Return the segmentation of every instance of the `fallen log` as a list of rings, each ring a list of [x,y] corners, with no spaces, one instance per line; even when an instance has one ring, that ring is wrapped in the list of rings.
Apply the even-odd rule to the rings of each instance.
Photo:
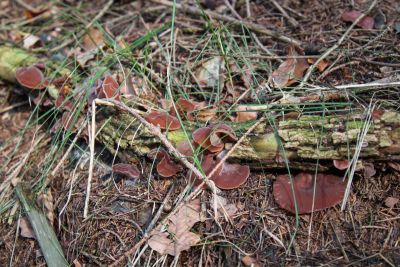
[[[231,160],[245,161],[255,166],[260,165],[264,168],[280,168],[285,166],[284,160],[288,160],[291,167],[301,169],[308,169],[314,167],[317,160],[326,161],[352,159],[358,145],[362,147],[359,159],[390,160],[397,160],[400,156],[400,112],[388,110],[372,111],[372,116],[361,109],[351,109],[357,111],[332,111],[320,115],[306,114],[288,115],[281,112],[263,112],[267,118],[265,123],[261,123],[232,154]],[[105,107],[103,111],[105,119],[97,121],[103,126],[96,139],[103,144],[112,152],[116,152],[118,146],[118,155],[129,161],[136,161],[137,157],[145,155],[153,148],[160,145],[160,141],[152,136],[145,127],[139,127],[139,123],[131,116],[122,112],[117,112],[110,107]],[[0,79],[15,82],[15,70],[20,67],[28,65],[38,61],[36,57],[23,50],[6,46],[0,46]],[[181,129],[166,133],[167,137],[174,145],[186,140],[186,133]],[[223,121],[232,127],[238,137],[256,121],[237,123]],[[183,124],[190,137],[191,132],[202,125],[187,121]],[[302,104],[293,103],[293,107],[300,109]],[[228,143],[226,149],[232,145]]]

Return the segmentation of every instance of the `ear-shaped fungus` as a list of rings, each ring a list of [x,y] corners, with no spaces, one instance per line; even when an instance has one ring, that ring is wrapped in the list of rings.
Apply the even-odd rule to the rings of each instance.
[[[205,104],[204,102],[198,102],[185,99],[181,97],[176,101],[176,104],[177,108],[180,112],[180,114],[183,113],[185,114],[188,120],[193,120],[194,118],[192,112],[202,108],[206,105]]]
[[[193,141],[187,141],[189,140],[180,142],[176,145],[176,149],[182,154],[189,157],[193,157],[194,156],[192,148],[195,149],[196,149],[198,145]]]
[[[169,177],[173,176],[177,173],[183,169],[180,165],[174,163],[170,158],[168,153],[163,149],[154,148],[147,155],[149,158],[161,160],[157,165],[156,169],[158,174],[163,177]]]
[[[135,166],[130,164],[120,163],[118,164],[114,164],[112,167],[112,171],[117,174],[122,174],[132,178],[137,178],[140,176],[140,172],[138,168]]]
[[[192,135],[193,140],[202,147],[208,150],[213,153],[221,151],[224,147],[224,143],[223,140],[227,139],[231,141],[236,141],[237,139],[231,127],[227,125],[223,124],[219,124],[217,125],[213,125],[206,127],[200,128],[193,132]]]
[[[26,67],[18,68],[16,71],[16,78],[19,83],[23,86],[32,89],[44,89],[47,85],[48,87],[48,81],[45,80],[43,73],[40,69],[35,66],[28,66],[30,67]]]
[[[346,170],[350,165],[350,161],[346,160],[333,160],[333,165],[339,170]]]
[[[341,202],[343,198],[346,186],[346,183],[342,181],[342,178],[337,176],[332,175],[318,174],[316,178],[315,188],[314,211],[322,210],[333,206]],[[300,173],[292,179],[296,202],[299,214],[311,213],[312,211],[314,188],[314,175],[306,173]],[[273,185],[273,193],[275,200],[280,207],[292,213],[295,213],[295,204],[292,189],[292,185],[288,175],[279,175]]]
[[[159,126],[161,129],[176,130],[181,128],[181,124],[177,118],[167,113],[163,112],[152,111],[144,117],[148,122],[156,126]]]
[[[234,189],[239,187],[244,184],[249,176],[250,172],[249,166],[245,165],[235,164],[231,164],[224,162],[210,178],[215,184],[218,188],[223,189]],[[213,155],[206,155],[203,159],[202,164],[202,168],[205,174],[209,175],[214,168],[218,163],[219,163],[220,159],[214,160]],[[194,182],[195,186],[200,184],[200,181],[197,177]],[[189,172],[188,176],[189,180],[193,181],[193,175]]]

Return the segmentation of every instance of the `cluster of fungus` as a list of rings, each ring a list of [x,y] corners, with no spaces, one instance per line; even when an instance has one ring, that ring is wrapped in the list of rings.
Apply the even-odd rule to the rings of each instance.
[[[201,165],[205,174],[209,175],[221,160],[226,141],[231,142],[238,140],[232,128],[225,124],[213,124],[208,126],[197,129],[192,134],[192,141],[184,141],[177,144],[176,148],[182,154],[189,157],[193,157],[193,150],[199,147],[203,149],[205,153]],[[219,168],[214,171],[210,179],[214,182],[216,186],[222,189],[232,189],[237,188],[245,183],[250,173],[249,166],[237,164],[231,164],[224,161]],[[164,101],[163,105],[169,112],[164,112],[152,111],[144,117],[148,122],[165,130],[177,130],[181,128],[181,123]],[[166,151],[161,149],[154,149],[147,154],[151,158],[160,160],[156,168],[159,175],[165,177],[170,177],[182,170],[181,166],[173,162]],[[185,117],[190,117],[190,113],[203,105],[201,104],[180,98],[176,104],[178,112],[185,112]],[[200,177],[196,177],[189,171],[187,175],[188,179],[193,182],[195,186],[201,183]]]

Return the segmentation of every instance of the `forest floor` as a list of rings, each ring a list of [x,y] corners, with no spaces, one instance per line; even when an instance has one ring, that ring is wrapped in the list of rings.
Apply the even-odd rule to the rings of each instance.
[[[55,125],[64,111],[53,103],[46,106],[46,96],[41,95],[41,106],[18,85],[0,80],[0,244],[0,266],[45,266],[46,262],[36,239],[30,236],[29,223],[8,181],[15,170],[19,170],[13,179],[24,185],[35,193],[37,203],[52,224],[67,261],[76,266],[134,265],[139,266],[400,266],[400,162],[381,159],[372,163],[374,173],[356,172],[353,178],[351,192],[343,211],[339,205],[310,214],[294,215],[277,206],[273,194],[273,183],[278,175],[286,174],[288,170],[263,167],[252,171],[246,183],[235,189],[221,191],[220,195],[234,211],[216,213],[214,194],[206,189],[200,193],[199,219],[188,230],[200,240],[189,244],[173,256],[159,252],[161,243],[153,238],[153,243],[143,239],[188,195],[185,171],[165,179],[155,172],[154,161],[139,157],[136,162],[141,174],[139,179],[109,174],[114,162],[124,162],[124,155],[104,149],[99,142],[96,147],[88,210],[89,216],[84,217],[91,154],[86,130],[91,113],[81,108],[78,128],[82,126],[86,135],[74,142],[75,132]],[[253,0],[177,1],[176,5],[169,0],[146,1],[78,1],[2,0],[0,4],[0,42],[23,48],[34,54],[73,70],[65,90],[74,90],[75,85],[104,73],[111,75],[120,83],[127,77],[132,82],[123,89],[142,97],[142,107],[158,107],[160,99],[184,97],[206,102],[210,108],[204,116],[212,120],[234,117],[234,113],[221,115],[217,107],[249,103],[268,104],[286,97],[293,100],[312,94],[316,86],[334,89],[339,86],[347,98],[329,101],[338,107],[354,104],[354,111],[372,111],[371,106],[397,111],[400,106],[399,87],[388,87],[366,90],[362,85],[379,80],[389,83],[400,81],[400,2],[389,0],[318,1],[288,0],[261,1]],[[307,69],[330,48],[333,48],[308,76],[304,70],[285,80],[275,71],[285,62],[297,68],[300,61],[306,59]],[[202,90],[203,76],[198,71],[214,58],[224,58],[223,71],[211,63],[207,68],[217,68],[212,90]],[[354,25],[341,16],[349,10],[364,12],[373,25]],[[125,256],[140,240],[146,241],[136,250]],[[332,174],[347,176],[348,172],[331,169]],[[348,84],[358,84],[358,91],[347,88]],[[310,114],[320,114],[322,108],[315,108]],[[280,79],[284,80],[282,86],[273,86]]]

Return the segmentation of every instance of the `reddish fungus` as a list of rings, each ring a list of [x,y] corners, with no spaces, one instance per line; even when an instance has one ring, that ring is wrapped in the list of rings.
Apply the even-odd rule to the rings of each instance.
[[[197,110],[202,108],[206,105],[205,104],[204,102],[198,102],[184,99],[184,98],[181,97],[177,100],[176,105],[177,107],[180,112],[181,115],[182,113],[186,116],[188,120],[193,120],[194,118],[192,113]]]
[[[238,140],[234,134],[232,129],[228,126],[224,124],[219,124],[217,125],[211,125],[207,127],[200,128],[193,132],[192,136],[194,141],[202,147],[208,150],[213,153],[221,151],[224,147],[224,142],[222,141],[226,139],[232,141]]]
[[[167,155],[158,163],[156,168],[159,175],[163,177],[169,177],[173,176],[177,173],[182,170],[182,167],[180,165],[176,164],[170,159],[168,155]]]
[[[346,160],[335,160],[337,159],[333,160],[333,164],[337,169],[342,170],[346,170],[350,165],[350,161]]]
[[[182,154],[189,157],[193,157],[193,152],[192,148],[195,150],[197,148],[197,144],[193,141],[182,141],[176,145],[176,149]]]
[[[177,118],[164,112],[151,111],[153,112],[151,112],[145,116],[146,121],[156,126],[159,126],[161,129],[176,130],[181,128],[181,124]]]
[[[250,172],[249,166],[245,165],[235,164],[231,164],[224,162],[216,171],[210,178],[215,184],[218,188],[223,189],[234,189],[239,187],[244,184],[249,176]],[[202,164],[202,168],[205,174],[209,175],[217,164],[220,162],[220,159],[215,160],[212,155],[206,155],[203,159]],[[201,182],[197,177],[194,181],[194,186],[198,186]],[[189,171],[188,176],[189,180],[193,180],[192,175]]]
[[[163,149],[154,148],[147,155],[149,158],[154,159],[160,160],[156,167],[157,172],[160,176],[165,177],[169,177],[173,176],[177,173],[182,170],[182,167],[171,160],[168,153]]]
[[[120,163],[118,164],[114,164],[112,167],[112,171],[117,174],[122,174],[132,178],[137,178],[140,176],[140,172],[138,168],[136,166],[129,164]]]
[[[16,71],[16,78],[19,83],[23,86],[32,89],[44,89],[47,85],[48,87],[48,82],[44,77],[43,73],[40,69],[35,66],[29,66],[31,67],[26,67],[18,68]]]
[[[342,201],[344,195],[346,184],[340,177],[332,175],[318,174],[316,179],[315,188],[314,211],[322,210],[334,206]],[[314,176],[307,173],[300,173],[292,179],[296,202],[299,214],[304,214],[312,212],[313,199],[314,193]],[[292,186],[291,181],[288,175],[279,175],[273,185],[273,194],[275,200],[280,207],[292,213],[295,213],[295,203],[292,191]]]

